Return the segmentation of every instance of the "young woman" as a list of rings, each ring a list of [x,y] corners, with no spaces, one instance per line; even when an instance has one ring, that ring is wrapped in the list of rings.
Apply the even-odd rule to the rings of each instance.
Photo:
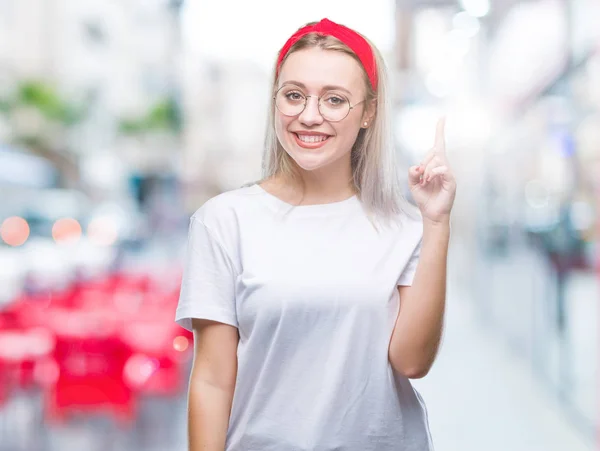
[[[438,125],[435,144],[422,163],[409,169],[409,186],[418,210],[401,199],[393,151],[389,138],[385,66],[377,49],[357,32],[325,19],[301,28],[283,45],[276,63],[264,161],[264,180],[210,198],[191,218],[186,263],[176,321],[195,333],[195,355],[189,386],[189,442],[191,451],[334,451],[420,451],[433,450],[424,403],[408,379],[424,377],[434,362],[441,336],[445,301],[446,265],[455,182],[446,160],[442,121]]]

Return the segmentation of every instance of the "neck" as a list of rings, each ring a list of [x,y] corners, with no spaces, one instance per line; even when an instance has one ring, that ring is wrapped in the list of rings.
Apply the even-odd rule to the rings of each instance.
[[[321,204],[341,201],[347,199],[356,193],[350,168],[338,168],[334,169],[330,168],[320,170],[306,171],[296,166],[297,177],[293,178],[289,176],[280,175],[273,178],[269,183],[270,187],[279,194],[279,196],[288,202],[294,204]]]

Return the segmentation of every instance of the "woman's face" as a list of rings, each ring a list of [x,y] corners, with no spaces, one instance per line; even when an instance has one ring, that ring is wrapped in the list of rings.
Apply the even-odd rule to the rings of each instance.
[[[288,103],[302,103],[302,99],[306,96],[306,106],[302,112],[294,116],[285,115],[276,107],[275,112],[275,126],[278,139],[284,149],[301,169],[308,171],[324,168],[335,162],[349,163],[351,151],[364,120],[368,120],[365,101],[366,90],[362,69],[357,61],[348,55],[341,52],[311,48],[291,53],[281,67],[278,86],[280,99],[285,98]],[[322,116],[322,111],[343,109],[342,99],[347,99],[350,105],[356,105],[343,120],[334,122]],[[322,105],[321,112],[317,103],[320,96]]]

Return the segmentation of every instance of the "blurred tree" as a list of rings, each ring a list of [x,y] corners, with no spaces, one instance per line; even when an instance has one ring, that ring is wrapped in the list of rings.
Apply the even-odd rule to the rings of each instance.
[[[173,97],[168,97],[157,102],[149,109],[147,113],[137,118],[122,118],[119,125],[120,132],[126,135],[152,134],[154,132],[170,132],[177,135],[181,130],[182,123],[179,106]]]
[[[65,185],[75,186],[80,184],[79,170],[77,156],[69,146],[67,137],[70,129],[84,118],[86,114],[85,106],[77,107],[61,97],[55,87],[43,81],[35,80],[25,80],[18,83],[15,89],[4,98],[0,98],[0,114],[5,116],[9,124],[9,135],[8,139],[11,144],[23,146],[32,152],[47,159],[56,166]]]
[[[174,156],[170,150],[179,146],[178,142],[182,128],[182,122],[180,108],[178,103],[173,95],[168,95],[156,101],[144,114],[137,117],[120,118],[118,129],[122,136],[134,139],[137,143],[137,147],[142,150],[140,159],[132,163],[130,181],[132,192],[142,209],[151,208],[152,199],[160,190],[164,189],[163,179],[168,176],[172,169],[168,161]]]
[[[82,115],[71,105],[62,100],[54,88],[48,85],[38,82],[24,82],[19,87],[17,91],[18,100],[24,105],[32,106],[36,108],[49,119],[68,125],[73,125]]]

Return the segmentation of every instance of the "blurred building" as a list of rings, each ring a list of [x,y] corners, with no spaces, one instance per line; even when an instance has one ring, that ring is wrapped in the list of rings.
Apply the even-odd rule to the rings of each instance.
[[[6,96],[22,81],[42,82],[55,88],[64,100],[81,107],[84,121],[69,130],[65,148],[79,157],[83,174],[91,184],[114,188],[124,182],[114,177],[124,177],[130,170],[141,171],[174,166],[173,155],[178,151],[174,139],[161,140],[159,146],[151,145],[146,153],[139,147],[149,145],[136,139],[155,130],[141,128],[125,135],[137,138],[123,140],[123,122],[142,121],[157,105],[174,103],[178,100],[180,43],[178,14],[180,2],[128,0],[117,2],[94,0],[73,1],[67,0],[5,0],[0,5],[0,75]],[[158,130],[160,136],[172,135],[171,130]]]
[[[455,235],[460,243],[456,259],[465,270],[457,271],[457,280],[472,293],[483,320],[504,336],[507,342],[530,364],[539,381],[560,400],[573,422],[591,434],[598,420],[596,411],[598,363],[598,282],[594,272],[598,246],[598,169],[600,165],[600,29],[597,25],[600,3],[587,0],[487,1],[397,0],[396,93],[398,143],[405,154],[416,161],[431,144],[435,117],[443,110],[448,116],[448,152],[460,185],[454,212]]]
[[[239,60],[221,61],[186,58],[183,108],[186,119],[184,136],[185,146],[184,164],[182,171],[188,194],[187,198],[188,208],[193,210],[209,198],[223,191],[237,188],[244,183],[258,179],[261,175],[261,161],[269,102],[269,90],[268,86],[270,75],[265,73],[255,62]]]

